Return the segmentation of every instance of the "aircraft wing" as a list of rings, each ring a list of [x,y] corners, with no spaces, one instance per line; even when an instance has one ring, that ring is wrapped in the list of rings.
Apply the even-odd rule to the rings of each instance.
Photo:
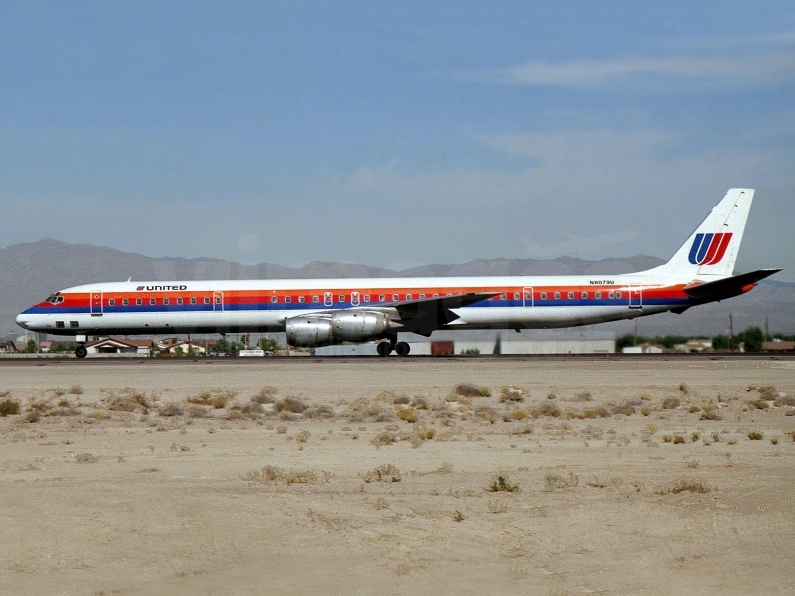
[[[743,293],[744,288],[772,275],[780,271],[780,267],[779,268],[763,269],[747,273],[737,275],[710,282],[685,286],[684,291],[688,297],[699,302],[710,302],[732,297]]]
[[[391,306],[397,311],[402,327],[402,331],[415,333],[429,337],[433,331],[440,329],[460,317],[451,310],[461,308],[493,297],[499,293],[479,292],[403,302]]]

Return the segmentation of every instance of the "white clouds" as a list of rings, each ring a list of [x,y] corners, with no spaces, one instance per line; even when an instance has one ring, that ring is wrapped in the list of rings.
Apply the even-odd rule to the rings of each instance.
[[[740,86],[744,84],[775,81],[795,76],[795,60],[790,53],[784,54],[768,54],[755,57],[745,56],[736,58],[724,57],[632,57],[598,60],[586,59],[555,62],[536,60],[510,67],[497,69],[484,75],[482,79],[487,82],[516,85],[529,85],[567,87],[598,85],[618,81],[641,79],[646,82],[656,80],[674,85],[670,90],[676,90],[676,84],[685,84],[689,86]]]

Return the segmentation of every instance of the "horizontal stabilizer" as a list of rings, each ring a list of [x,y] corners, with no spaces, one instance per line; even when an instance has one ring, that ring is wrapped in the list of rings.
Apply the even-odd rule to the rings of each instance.
[[[712,301],[735,296],[744,292],[744,288],[772,275],[780,271],[780,268],[773,268],[769,269],[763,269],[751,272],[728,277],[718,280],[685,287],[684,292],[692,299],[697,300]]]

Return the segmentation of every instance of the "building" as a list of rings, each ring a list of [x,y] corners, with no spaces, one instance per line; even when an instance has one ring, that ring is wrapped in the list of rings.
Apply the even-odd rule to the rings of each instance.
[[[654,354],[663,353],[663,348],[659,346],[655,345],[647,344],[641,344],[636,346],[629,346],[622,348],[622,353],[627,354]]]
[[[119,356],[123,355],[128,356],[149,356],[154,342],[150,339],[134,340],[123,338],[113,337],[109,337],[85,344],[89,356],[112,355]]]
[[[613,331],[579,328],[577,329],[543,330],[481,330],[437,331],[429,338],[413,334],[399,334],[398,339],[410,343],[410,355],[477,354],[602,354],[615,353],[615,335]],[[316,348],[315,355],[322,356],[343,356],[376,355],[376,343],[368,344],[331,346]]]

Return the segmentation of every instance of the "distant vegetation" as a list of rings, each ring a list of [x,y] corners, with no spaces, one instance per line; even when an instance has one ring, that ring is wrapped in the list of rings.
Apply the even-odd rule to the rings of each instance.
[[[736,334],[734,338],[734,343],[732,347],[730,338],[725,335],[718,335],[711,338],[712,350],[721,351],[728,351],[733,348],[737,350],[741,343],[745,352],[762,352],[762,343],[766,341],[764,333],[759,327],[752,326],[743,331]],[[684,344],[691,340],[704,340],[710,338],[703,336],[690,336],[672,335],[649,337],[640,336],[636,337],[632,334],[626,334],[616,339],[616,350],[620,351],[625,347],[644,344],[656,345],[668,350],[673,350],[675,345]],[[795,341],[795,335],[786,335],[777,333],[771,335],[769,339],[779,339],[783,341]]]

